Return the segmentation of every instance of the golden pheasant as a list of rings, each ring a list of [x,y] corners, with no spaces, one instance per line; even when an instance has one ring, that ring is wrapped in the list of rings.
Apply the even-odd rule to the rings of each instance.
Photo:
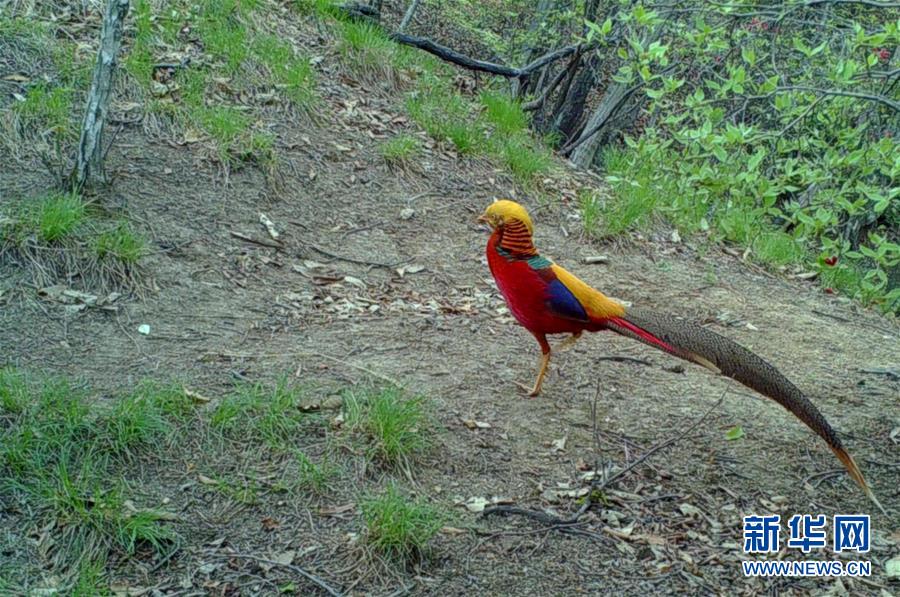
[[[514,317],[535,336],[542,350],[540,369],[529,396],[538,396],[550,361],[551,347],[547,340],[547,334],[572,334],[561,346],[573,343],[585,332],[609,330],[634,339],[733,379],[781,404],[823,439],[870,499],[881,508],[854,460],[846,450],[837,434],[813,403],[791,382],[769,363],[740,345],[707,329],[678,318],[636,308],[626,308],[588,285],[566,270],[540,255],[533,243],[533,224],[525,208],[513,201],[499,200],[490,205],[478,219],[492,228],[486,251],[491,272]]]

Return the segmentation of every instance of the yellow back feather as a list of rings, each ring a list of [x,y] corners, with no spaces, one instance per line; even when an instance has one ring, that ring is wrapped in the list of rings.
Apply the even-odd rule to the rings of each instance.
[[[624,306],[608,297],[581,280],[573,274],[554,263],[550,266],[558,278],[578,300],[592,319],[606,319],[612,317],[620,317],[626,314]]]

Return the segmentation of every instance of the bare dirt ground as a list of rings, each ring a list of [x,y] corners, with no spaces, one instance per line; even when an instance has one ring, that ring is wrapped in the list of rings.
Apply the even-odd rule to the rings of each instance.
[[[134,473],[152,483],[144,502],[167,499],[185,545],[161,567],[136,558],[119,561],[114,583],[172,594],[272,594],[289,579],[303,595],[315,590],[289,568],[268,568],[234,553],[268,558],[294,550],[294,563],[353,594],[516,595],[545,594],[895,594],[899,585],[884,576],[884,562],[900,552],[900,379],[871,370],[898,368],[900,333],[895,324],[807,285],[760,272],[727,253],[667,241],[668,235],[603,246],[581,236],[570,191],[592,179],[561,169],[540,196],[514,187],[487,163],[457,157],[434,144],[412,171],[392,172],[375,152],[375,142],[405,124],[397,99],[370,93],[349,80],[328,83],[322,124],[285,120],[277,130],[285,190],[276,195],[254,167],[231,172],[228,181],[192,147],[150,142],[138,128],[122,131],[110,156],[114,184],[108,197],[140,224],[153,245],[142,271],[153,289],[118,300],[116,310],[89,309],[67,316],[63,306],[38,296],[27,275],[8,262],[0,272],[0,356],[21,367],[79,377],[98,391],[122,389],[144,378],[181,380],[214,401],[240,379],[270,381],[287,372],[325,394],[352,383],[384,383],[386,377],[430,398],[439,428],[431,451],[401,479],[407,487],[454,514],[422,563],[406,568],[371,561],[360,541],[356,495],[382,485],[390,474],[347,454],[347,473],[333,492],[297,500],[264,491],[255,503],[243,504],[198,484],[198,474],[211,468],[251,471],[258,465],[254,445],[231,446],[227,458],[203,453],[202,444],[165,447],[163,462]],[[682,313],[760,353],[804,389],[843,436],[889,515],[877,514],[822,442],[779,406],[739,386],[629,340],[604,334],[590,336],[556,358],[542,396],[528,400],[513,384],[532,381],[539,353],[533,338],[510,319],[482,258],[486,234],[473,220],[489,201],[512,194],[532,208],[540,250],[613,297],[662,311]],[[751,513],[858,513],[873,513],[872,578],[749,580],[741,574],[741,517]],[[690,436],[655,454],[613,484],[576,527],[549,527],[523,516],[481,516],[462,505],[473,497],[568,515],[581,505],[575,498],[595,460],[609,463],[613,472],[642,456],[652,445],[677,436],[724,395],[724,400]],[[50,183],[40,170],[14,166],[0,174],[0,196],[37,193]],[[259,213],[265,213],[282,232],[282,248],[245,241],[234,233],[269,243]],[[36,530],[21,529],[21,557],[32,556]],[[586,265],[584,256],[608,254],[608,264]],[[742,425],[745,437],[727,442],[725,431]],[[597,396],[596,438],[590,405]],[[604,360],[610,356],[628,357],[646,362]],[[799,559],[799,552],[783,551],[779,557]]]

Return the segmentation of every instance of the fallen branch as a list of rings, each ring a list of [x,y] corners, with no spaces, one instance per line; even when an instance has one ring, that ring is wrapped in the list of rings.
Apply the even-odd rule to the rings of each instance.
[[[711,413],[722,403],[725,397],[727,391],[727,387],[716,403],[699,418],[678,435],[654,446],[650,448],[647,452],[620,471],[604,480],[593,489],[598,490],[602,490],[614,481],[628,473],[657,452],[678,442],[684,439],[695,429],[706,420]]]
[[[280,250],[285,248],[282,244],[261,239],[257,239],[245,234],[235,231],[230,231],[230,235],[243,241],[251,243],[270,248],[278,249]]]
[[[299,574],[316,585],[323,590],[334,597],[340,597],[344,594],[332,587],[319,577],[298,566],[283,563],[251,554],[229,553],[217,553],[213,555],[224,558],[229,558],[250,559],[273,566],[279,566]]]
[[[386,382],[399,388],[404,386],[400,382],[386,375],[377,372],[361,365],[358,365],[337,357],[323,353],[314,351],[295,351],[291,352],[269,353],[242,353],[220,352],[209,352],[200,356],[199,361],[213,357],[232,360],[233,359],[269,359],[281,357],[316,357],[325,359],[360,371]]]
[[[520,77],[522,73],[520,69],[479,60],[466,56],[448,47],[439,44],[431,40],[401,33],[395,33],[389,36],[395,42],[417,48],[432,54],[446,61],[471,70],[486,72],[512,78]]]
[[[394,42],[418,48],[434,55],[443,60],[470,70],[485,72],[509,78],[523,78],[553,62],[575,53],[580,46],[572,45],[561,48],[544,55],[522,68],[517,68],[475,59],[428,39],[397,32],[389,36]]]
[[[385,263],[365,260],[348,257],[335,254],[316,245],[309,243],[308,246],[318,252],[330,258],[351,263],[373,267],[380,267],[390,269],[394,268],[408,260],[402,260],[392,263]]]
[[[571,76],[572,72],[576,69],[584,52],[578,50],[574,55],[567,66],[559,71],[552,81],[548,84],[539,97],[522,105],[523,111],[533,111],[541,108],[549,97],[567,76]]]

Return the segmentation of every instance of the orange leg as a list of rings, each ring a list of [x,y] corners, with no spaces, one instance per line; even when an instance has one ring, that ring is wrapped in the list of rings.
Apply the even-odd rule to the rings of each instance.
[[[529,397],[536,397],[540,392],[543,381],[549,366],[551,355],[551,348],[547,340],[545,335],[541,335],[535,334],[538,341],[541,346],[542,352],[541,362],[537,378],[532,388],[529,388],[523,384],[516,382],[518,386],[528,393]]]

